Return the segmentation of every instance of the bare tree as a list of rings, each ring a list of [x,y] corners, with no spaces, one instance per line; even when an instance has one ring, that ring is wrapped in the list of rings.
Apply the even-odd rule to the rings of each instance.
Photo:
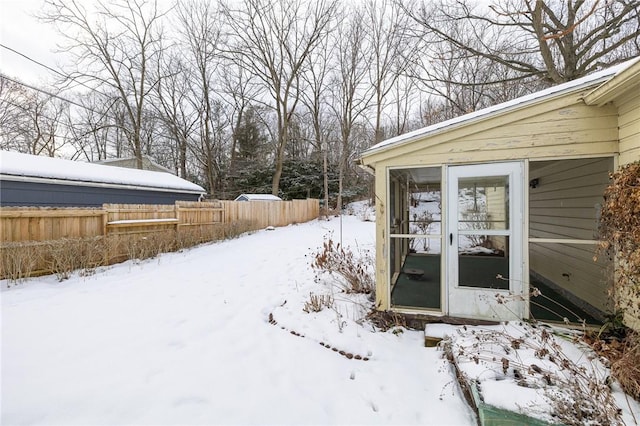
[[[331,61],[334,50],[331,45],[331,38],[325,38],[319,45],[310,57],[310,65],[303,74],[302,77],[306,84],[307,90],[302,93],[302,100],[308,112],[308,120],[313,130],[313,135],[310,140],[315,152],[320,154],[322,158],[323,182],[324,204],[324,215],[328,217],[329,201],[328,158],[328,146],[329,130],[325,124],[326,106],[328,94],[328,80],[333,63]]]
[[[194,153],[194,159],[204,174],[207,189],[213,194],[222,189],[220,185],[223,179],[221,173],[223,158],[222,135],[225,109],[218,94],[215,83],[219,76],[218,72],[220,59],[219,50],[219,44],[221,33],[221,25],[217,10],[207,1],[190,1],[178,4],[177,9],[179,28],[184,44],[184,53],[185,69],[188,69],[190,84],[189,98],[191,102],[191,107],[197,113],[199,134],[197,139],[190,144],[191,149]]]
[[[419,60],[415,61],[411,70],[413,80],[421,86],[423,92],[441,97],[445,101],[439,115],[444,119],[452,118],[506,100],[516,97],[527,91],[534,91],[540,84],[530,80],[528,85],[524,85],[520,76],[512,70],[481,56],[473,56],[447,43],[439,43],[424,46],[424,53]],[[448,31],[454,34],[468,46],[480,48],[485,39],[490,39],[492,33],[468,33],[463,23],[451,21],[448,25]]]
[[[43,155],[54,157],[60,149],[69,143],[68,131],[71,126],[68,119],[69,105],[66,101],[54,94],[43,91],[33,90],[21,85],[19,81],[0,76],[0,147],[34,155]]]
[[[327,34],[335,13],[337,0],[306,1],[298,0],[245,0],[236,8],[234,3],[223,4],[222,10],[229,28],[229,49],[225,52],[228,57],[257,78],[268,92],[277,118],[277,137],[275,151],[275,170],[272,182],[272,193],[277,196],[282,172],[286,145],[288,141],[291,121],[300,97],[300,77],[310,54]]]
[[[156,87],[156,98],[154,105],[161,120],[166,134],[171,141],[172,149],[176,168],[180,177],[187,178],[187,162],[189,142],[197,130],[198,119],[197,114],[188,98],[192,90],[191,70],[186,67],[177,55],[168,55],[159,64],[158,74],[165,76]]]
[[[224,95],[222,99],[228,104],[227,110],[229,114],[228,121],[231,125],[231,134],[232,138],[231,142],[228,174],[228,178],[231,180],[230,185],[233,186],[233,182],[238,172],[238,165],[239,156],[241,162],[245,163],[246,153],[241,145],[247,135],[245,134],[247,126],[251,127],[254,120],[255,108],[253,104],[257,102],[260,87],[254,83],[255,78],[239,65],[231,61],[227,61],[220,69],[220,90]]]
[[[12,150],[22,152],[29,152],[29,148],[24,142],[24,132],[29,126],[29,119],[26,113],[29,109],[29,105],[31,102],[31,93],[22,86],[12,80],[0,75],[0,148],[7,150]]]
[[[37,93],[29,107],[28,112],[31,124],[27,135],[31,154],[36,155],[45,155],[51,157],[55,157],[59,150],[65,146],[68,142],[66,132],[68,125],[65,120],[69,107],[68,103],[50,96]]]
[[[541,79],[553,84],[569,81],[637,55],[640,47],[640,4],[635,0],[497,0],[488,6],[471,0],[446,0],[412,3],[396,0],[410,17],[423,28],[420,37],[449,45],[449,50],[455,50],[474,57],[479,57],[514,71],[519,79],[534,78]],[[477,37],[477,43],[470,43],[464,38],[465,34]],[[463,24],[462,30],[457,24]]]
[[[415,50],[414,38],[409,37],[408,26],[410,22],[400,5],[389,0],[368,0],[365,4],[366,13],[364,21],[367,28],[367,41],[371,47],[371,56],[370,79],[373,86],[375,95],[374,100],[374,144],[383,139],[382,128],[382,114],[389,94],[392,90],[397,80],[411,63]]]
[[[141,136],[146,105],[149,96],[157,82],[150,79],[153,62],[162,48],[161,44],[162,34],[161,21],[164,15],[159,9],[156,1],[150,2],[143,0],[118,0],[108,4],[97,2],[93,8],[88,9],[77,0],[45,0],[45,11],[41,17],[44,22],[54,23],[65,41],[64,49],[70,53],[75,61],[75,66],[68,75],[68,81],[80,82],[103,92],[115,93],[125,113],[125,119],[122,123],[130,147],[137,160],[138,167],[142,168],[143,143]]]
[[[363,21],[362,11],[355,9],[348,19],[342,21],[335,40],[337,58],[335,59],[336,67],[332,83],[332,108],[339,125],[340,152],[338,170],[338,193],[336,209],[341,210],[345,174],[348,167],[348,161],[353,152],[352,147],[352,132],[358,120],[364,117],[365,111],[369,108],[372,97],[377,96],[380,92],[368,86],[367,78],[369,70],[368,60],[370,53],[366,47],[373,49],[376,47],[365,44],[366,31]]]

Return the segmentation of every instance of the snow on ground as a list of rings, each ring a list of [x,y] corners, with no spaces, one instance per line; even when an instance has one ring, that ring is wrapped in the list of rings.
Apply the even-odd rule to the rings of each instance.
[[[405,330],[400,333],[375,331],[367,322],[358,323],[366,309],[337,292],[329,279],[316,283],[310,265],[310,253],[317,250],[328,233],[345,244],[373,250],[374,222],[362,222],[357,216],[347,216],[255,233],[141,262],[130,262],[101,269],[89,278],[76,275],[60,284],[53,276],[32,279],[8,289],[2,282],[1,424],[26,424],[103,425],[184,424],[475,424],[475,417],[464,401],[440,350],[423,346],[423,332]],[[337,309],[308,314],[301,310],[311,294],[334,294]],[[370,360],[348,359],[320,343]]]
[[[594,412],[607,418],[610,424],[637,424],[640,404],[630,397],[625,396],[618,383],[611,385],[611,399],[606,399],[609,391],[608,378],[610,372],[589,346],[575,339],[580,337],[579,331],[543,324],[531,324],[523,322],[510,322],[492,326],[467,326],[463,327],[441,326],[441,333],[451,340],[451,350],[461,371],[468,379],[477,383],[484,402],[492,406],[538,418],[553,424],[564,420],[550,416],[558,402],[574,398],[585,413],[595,406]],[[602,417],[598,419],[564,421],[565,424],[601,424]],[[619,409],[620,419],[615,419],[613,414]],[[592,401],[599,401],[598,405],[588,406]],[[610,407],[605,417],[603,407]]]

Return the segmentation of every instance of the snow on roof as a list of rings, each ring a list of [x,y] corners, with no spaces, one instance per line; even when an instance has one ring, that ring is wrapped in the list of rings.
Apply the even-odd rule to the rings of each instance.
[[[498,104],[419,129],[385,140],[373,146],[364,152],[363,155],[367,155],[386,148],[392,145],[396,145],[409,142],[421,137],[458,125],[478,120],[497,112],[504,111],[533,104],[561,94],[581,90],[607,81],[639,61],[640,57],[637,57],[606,69],[575,80],[552,87],[502,103]]]
[[[87,183],[135,186],[165,190],[175,190],[180,192],[205,193],[206,191],[200,186],[168,173],[116,167],[69,160],[4,151],[0,151],[0,174],[3,179],[26,180],[35,178],[65,181],[59,183],[69,183],[78,182]]]
[[[280,197],[270,194],[241,194],[233,201],[283,201]]]
[[[123,164],[130,163],[128,162],[134,163],[137,161],[136,157],[127,157],[125,158],[113,158],[96,161],[95,160],[94,164],[98,164],[109,165],[119,167],[129,167]],[[153,158],[147,155],[142,155],[143,163],[143,169],[148,170],[161,171],[169,173],[173,173],[171,170],[155,162]],[[154,169],[147,168],[151,165]]]

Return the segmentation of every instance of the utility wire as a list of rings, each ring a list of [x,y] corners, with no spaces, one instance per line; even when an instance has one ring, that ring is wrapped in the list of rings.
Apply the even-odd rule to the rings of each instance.
[[[91,108],[73,101],[61,96],[52,93],[48,91],[11,78],[1,73],[0,72],[0,77],[4,78],[10,81],[47,95],[79,107],[99,115],[99,116],[110,119],[114,122],[118,122],[118,119],[99,111],[97,111]],[[28,111],[26,108],[15,104],[7,100],[3,100],[3,101],[11,104],[26,111]],[[158,136],[164,137],[168,139],[173,139],[174,136],[162,133]],[[44,117],[53,120],[49,117],[42,115]]]
[[[43,89],[20,81],[12,78],[0,73],[1,77],[12,82],[26,87],[31,89],[48,95],[49,96],[63,101],[87,110],[96,114],[104,115],[103,113],[96,111],[91,108],[61,96],[55,94]]]
[[[46,69],[51,71],[60,76],[66,79],[72,80],[74,82],[84,87],[101,95],[106,96],[105,94],[90,86],[83,82],[79,81],[75,78],[61,72],[39,61],[34,59],[23,53],[1,43],[0,42],[0,47],[10,51],[38,65]]]

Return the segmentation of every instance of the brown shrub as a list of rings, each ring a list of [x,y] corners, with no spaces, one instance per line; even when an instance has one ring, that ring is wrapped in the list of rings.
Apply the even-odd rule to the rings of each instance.
[[[616,359],[612,360],[611,369],[613,375],[620,383],[624,391],[638,401],[640,401],[640,333],[636,332],[631,332],[621,344],[620,356]]]
[[[13,243],[8,243],[2,244],[0,251],[0,278],[4,278],[13,283],[19,282],[31,275],[33,271],[37,266],[40,252],[35,244]]]
[[[112,264],[129,259],[140,260],[153,258],[160,254],[190,247],[206,242],[239,237],[243,233],[256,229],[251,222],[237,221],[232,223],[215,225],[196,226],[178,231],[171,230],[128,234],[114,234],[107,237],[71,238],[39,242],[14,242],[2,244],[0,256],[0,278],[5,278],[12,282],[17,282],[35,274],[54,273],[60,282],[68,278],[74,270],[79,270],[85,275],[93,273],[96,267]]]
[[[640,317],[640,171],[640,161],[623,166],[619,171],[611,175],[611,182],[604,194],[604,202],[599,223],[599,236],[600,242],[598,254],[616,258],[616,278],[610,291],[611,295],[618,295],[623,297],[616,297],[619,309],[628,311]]]
[[[336,275],[342,279],[337,281],[342,290],[347,293],[362,293],[367,294],[372,293],[375,289],[375,283],[370,267],[373,263],[371,256],[365,251],[361,251],[356,254],[350,248],[345,248],[338,243],[336,244],[330,236],[327,236],[323,244],[323,248],[312,256],[312,261],[311,266],[317,272],[316,279],[319,279],[319,274],[326,273],[332,276]]]

